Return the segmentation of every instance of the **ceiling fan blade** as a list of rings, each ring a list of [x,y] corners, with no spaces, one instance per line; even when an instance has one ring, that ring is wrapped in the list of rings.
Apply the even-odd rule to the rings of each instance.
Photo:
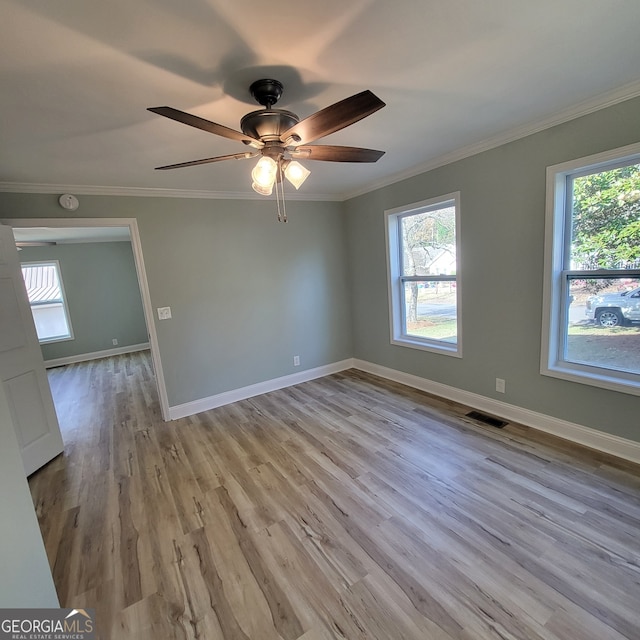
[[[369,90],[366,90],[327,107],[315,113],[296,124],[281,135],[281,140],[287,142],[289,138],[294,138],[294,144],[305,144],[340,130],[372,114],[386,105]]]
[[[239,159],[252,158],[261,154],[254,152],[243,152],[245,153],[240,153],[214,157],[163,166],[154,168],[157,170],[165,170],[186,167],[194,166],[211,163],[234,159]]]
[[[261,141],[238,131],[199,117],[167,106],[147,108],[147,110],[157,114],[202,130],[214,134],[247,144],[261,149],[264,145]]]
[[[33,247],[50,246],[56,246],[58,243],[55,241],[16,241],[15,243],[16,247],[21,248]]]
[[[348,162],[371,163],[376,162],[386,152],[370,149],[346,146],[326,145],[312,145],[310,146],[298,146],[290,152],[291,157],[296,158],[305,158],[311,160],[338,162]]]

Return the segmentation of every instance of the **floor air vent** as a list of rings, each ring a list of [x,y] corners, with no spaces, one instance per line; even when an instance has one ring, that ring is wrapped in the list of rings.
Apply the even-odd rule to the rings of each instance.
[[[497,428],[502,428],[509,423],[502,420],[477,411],[472,411],[468,413],[467,412],[466,417],[472,418],[474,420],[484,423]]]

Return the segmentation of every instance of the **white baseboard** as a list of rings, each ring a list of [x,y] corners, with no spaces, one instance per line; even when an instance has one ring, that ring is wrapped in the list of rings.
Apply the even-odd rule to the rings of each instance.
[[[175,406],[169,407],[169,419],[174,420],[266,393],[291,386],[353,368],[468,406],[590,448],[636,463],[640,463],[640,442],[630,440],[567,421],[433,381],[417,376],[358,359],[347,359],[336,363],[277,378]]]
[[[353,359],[348,359],[339,362],[307,370],[222,393],[186,403],[169,407],[169,419],[174,420],[219,407],[228,404],[298,384],[353,368]]]
[[[50,368],[98,359],[129,353],[146,350],[150,348],[149,342],[133,345],[116,347],[116,348],[87,353],[47,360],[44,363],[46,368]]]
[[[569,441],[640,464],[640,442],[629,440],[574,423],[512,405],[480,395],[365,361],[354,359],[353,367],[368,373],[406,385],[438,396],[550,434]]]

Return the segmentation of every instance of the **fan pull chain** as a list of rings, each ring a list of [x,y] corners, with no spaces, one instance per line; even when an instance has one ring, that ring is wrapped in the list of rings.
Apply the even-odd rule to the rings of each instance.
[[[278,215],[278,222],[282,222],[281,208],[280,206],[279,185],[278,187],[279,180],[276,180],[275,187],[276,195],[276,199]],[[279,165],[278,167],[278,172],[279,170]]]
[[[284,223],[288,222],[286,210],[286,205],[284,189],[284,180],[281,180],[281,190],[283,215],[282,218]]]
[[[284,190],[284,182],[282,174],[282,168],[279,162],[278,167],[279,179],[275,182],[276,192],[276,197],[278,213],[278,221],[286,223],[287,219],[285,199]],[[280,183],[280,187],[278,186]]]

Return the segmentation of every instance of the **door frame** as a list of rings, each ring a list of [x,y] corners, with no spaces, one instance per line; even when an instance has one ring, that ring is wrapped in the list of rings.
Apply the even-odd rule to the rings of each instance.
[[[38,227],[61,228],[128,227],[130,236],[137,276],[145,319],[149,336],[150,349],[155,375],[162,417],[166,421],[170,420],[169,411],[169,406],[158,341],[143,255],[137,220],[133,218],[16,218],[12,219],[2,218],[0,222],[13,228],[27,228]]]

